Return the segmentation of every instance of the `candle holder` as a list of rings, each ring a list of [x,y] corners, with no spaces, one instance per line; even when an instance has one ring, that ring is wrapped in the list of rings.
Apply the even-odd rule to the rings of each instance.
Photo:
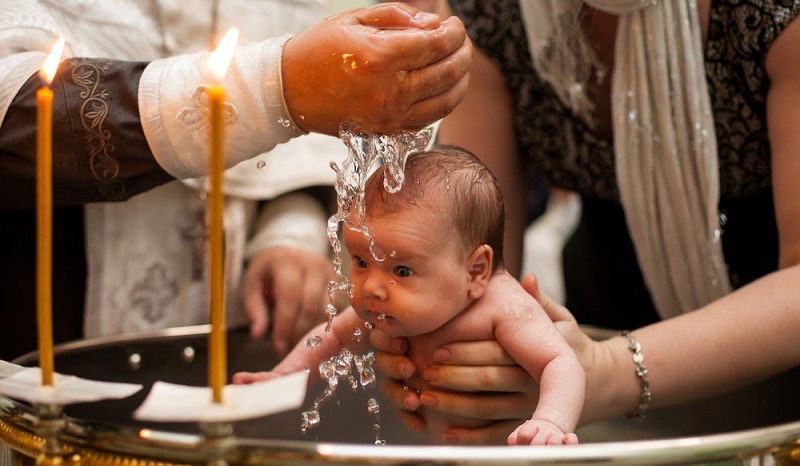
[[[34,410],[36,417],[36,424],[35,429],[37,434],[43,439],[44,443],[41,453],[36,457],[36,466],[61,466],[65,464],[64,455],[64,450],[59,438],[66,426],[66,421],[64,415],[62,406],[57,404],[45,403],[39,403],[34,405]]]
[[[200,429],[203,436],[203,443],[208,459],[208,466],[228,466],[227,458],[228,452],[234,448],[236,444],[236,439],[233,433],[233,424],[229,422],[204,422],[200,424]]]

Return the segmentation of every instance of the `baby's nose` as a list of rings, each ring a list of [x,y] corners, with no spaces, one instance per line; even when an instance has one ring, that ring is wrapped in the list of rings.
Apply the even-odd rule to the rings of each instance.
[[[374,273],[369,275],[365,281],[362,290],[362,294],[366,297],[373,297],[383,301],[387,299],[388,295],[388,289],[384,280],[379,275]]]

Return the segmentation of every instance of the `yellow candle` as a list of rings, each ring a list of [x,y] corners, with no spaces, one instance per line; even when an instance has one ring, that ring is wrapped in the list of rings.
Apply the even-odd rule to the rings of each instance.
[[[52,385],[54,367],[52,327],[52,167],[51,135],[52,131],[52,102],[53,94],[49,87],[43,87],[37,91],[37,253],[37,323],[40,365],[42,372],[42,385]]]
[[[52,109],[53,93],[49,86],[55,74],[65,41],[60,38],[53,48],[40,73],[46,84],[36,92],[37,104],[37,160],[37,181],[36,185],[37,201],[37,331],[39,350],[39,363],[42,373],[42,385],[53,385],[54,364],[52,326]]]
[[[208,88],[210,152],[209,157],[209,182],[208,205],[210,266],[210,315],[211,331],[209,337],[209,383],[212,389],[213,403],[222,404],[222,392],[227,376],[226,334],[224,292],[224,249],[223,216],[224,200],[222,190],[222,173],[224,169],[224,121],[223,117],[225,92],[220,83],[224,76],[234,51],[239,32],[230,28],[209,60],[209,69],[214,75],[217,82]]]
[[[223,150],[224,134],[222,109],[225,93],[221,86],[215,85],[208,89],[210,121],[210,145],[208,206],[210,265],[210,309],[211,331],[209,345],[210,356],[209,363],[209,380],[213,394],[213,402],[222,403],[222,388],[225,384],[227,371],[226,366],[226,343],[224,285],[224,254],[223,215],[224,201],[222,193],[222,172],[224,168],[224,157]]]

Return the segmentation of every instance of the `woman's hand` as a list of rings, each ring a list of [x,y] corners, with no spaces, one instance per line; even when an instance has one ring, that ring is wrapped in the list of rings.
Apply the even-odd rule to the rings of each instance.
[[[417,368],[404,354],[408,346],[403,337],[391,337],[376,329],[372,329],[369,342],[379,351],[376,355],[376,369],[386,377],[381,380],[381,390],[398,410],[405,424],[415,431],[425,430],[425,420],[414,412],[421,406],[437,411],[467,417],[496,421],[485,427],[474,429],[450,429],[445,434],[444,440],[451,443],[468,444],[505,444],[509,433],[530,417],[538,399],[538,385],[525,370],[518,366],[496,341],[465,342],[445,345],[434,353],[434,358],[442,365],[430,366],[423,371],[423,378],[432,385],[443,390],[426,390],[418,394],[403,385],[402,380],[414,374]]]
[[[462,99],[466,91],[473,50],[462,23],[455,16],[442,21],[435,15],[421,12],[405,4],[387,3],[364,9],[355,9],[332,16],[311,26],[302,33],[289,40],[284,48],[282,66],[285,98],[295,123],[305,130],[337,135],[341,122],[349,121],[366,129],[387,133],[399,130],[417,130],[449,114]]]
[[[538,383],[507,354],[497,341],[464,342],[445,345],[434,353],[434,359],[441,364],[426,368],[422,375],[429,384],[443,390],[426,390],[418,394],[404,389],[401,381],[418,370],[404,354],[408,345],[403,338],[394,338],[373,329],[370,341],[377,350],[376,367],[385,377],[380,386],[388,398],[399,410],[404,421],[414,430],[424,430],[424,419],[413,412],[421,406],[444,413],[495,421],[486,427],[474,429],[449,429],[444,436],[447,442],[462,444],[490,444],[505,443],[508,434],[531,416],[538,400]],[[566,308],[554,302],[538,289],[535,276],[529,275],[522,280],[523,286],[543,307],[562,334],[575,350],[585,370],[589,361],[595,360],[597,344],[586,335]],[[585,404],[582,422],[585,422],[587,409]],[[587,387],[591,376],[591,371],[587,370]]]

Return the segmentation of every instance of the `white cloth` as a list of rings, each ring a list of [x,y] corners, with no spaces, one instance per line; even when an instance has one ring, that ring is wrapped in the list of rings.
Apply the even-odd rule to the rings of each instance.
[[[641,270],[659,315],[666,318],[696,309],[728,293],[730,288],[719,236],[719,178],[715,129],[705,73],[700,24],[695,0],[584,0],[587,5],[619,16],[612,79],[612,113],[616,172],[622,204]],[[585,95],[587,70],[595,60],[579,25],[580,0],[520,1],[535,66],[564,102],[589,121],[590,104]]]
[[[232,105],[237,118],[226,122],[226,163],[231,169],[225,172],[225,230],[227,311],[229,326],[246,321],[238,291],[247,247],[252,255],[257,246],[247,244],[254,236],[261,245],[292,245],[323,254],[327,253],[324,212],[308,208],[309,199],[298,195],[279,197],[302,187],[333,184],[334,174],[328,163],[344,159],[347,150],[339,139],[318,135],[304,135],[291,124],[281,90],[280,58],[287,35],[297,33],[331,12],[328,0],[219,0],[217,30],[223,32],[232,24],[240,28],[239,46],[225,79],[226,101]],[[39,69],[58,35],[68,39],[63,57],[110,57],[115,59],[151,61],[140,80],[139,94],[143,128],[158,163],[178,179],[205,175],[204,157],[196,155],[206,149],[203,107],[195,100],[204,83],[203,64],[211,47],[212,0],[5,0],[0,7],[0,117],[4,116],[10,103],[24,82]],[[198,259],[203,270],[202,241],[196,238],[203,223],[204,178],[169,183],[121,203],[90,204],[86,208],[87,256],[89,267],[85,337],[209,322],[204,276],[198,277]],[[262,215],[257,226],[269,232],[260,234],[254,228],[259,200],[274,199],[271,214]],[[320,237],[318,241],[301,242],[298,238]],[[290,211],[295,221],[285,221]],[[165,50],[173,57],[162,59]],[[269,228],[276,221],[281,228]]]

